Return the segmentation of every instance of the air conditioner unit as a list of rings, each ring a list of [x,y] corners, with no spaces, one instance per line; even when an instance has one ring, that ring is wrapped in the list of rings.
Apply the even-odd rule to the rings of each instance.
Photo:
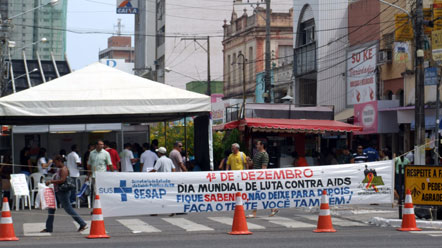
[[[393,51],[390,49],[386,49],[384,50],[380,50],[378,54],[378,65],[387,63],[391,63],[393,58]]]

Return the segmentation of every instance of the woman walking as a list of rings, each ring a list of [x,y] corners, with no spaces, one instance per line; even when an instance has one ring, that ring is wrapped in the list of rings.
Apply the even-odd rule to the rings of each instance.
[[[59,186],[65,182],[69,174],[68,168],[63,164],[63,158],[58,154],[53,161],[58,170],[55,176],[54,180],[50,180],[46,181],[46,185],[54,184],[54,188],[57,198],[60,202],[65,211],[78,223],[80,227],[79,226],[78,232],[80,232],[88,228],[88,227],[84,220],[75,212],[70,203],[70,190],[64,191],[59,190]],[[46,223],[46,228],[40,232],[49,232],[49,233],[53,232],[53,225],[54,219],[55,209],[48,209],[48,217]]]

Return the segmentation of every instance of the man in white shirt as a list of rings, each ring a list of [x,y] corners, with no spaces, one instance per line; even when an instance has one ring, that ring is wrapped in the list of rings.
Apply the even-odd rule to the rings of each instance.
[[[158,154],[160,157],[157,161],[154,168],[149,172],[175,172],[175,167],[171,159],[169,159],[166,155],[167,151],[166,148],[162,147],[161,147],[156,150]]]
[[[71,153],[68,154],[66,160],[67,158],[67,165],[69,172],[69,176],[75,180],[75,182],[80,175],[79,167],[81,166],[81,159],[78,154],[78,148],[75,144],[71,146]],[[71,204],[76,202],[76,189],[72,189],[70,193],[70,202]]]
[[[133,164],[137,162],[137,159],[135,159],[132,151],[131,150],[131,145],[130,143],[126,143],[125,145],[124,143],[124,149],[120,155],[121,161],[121,171],[124,172],[132,172],[134,171],[133,166]]]
[[[158,159],[158,157],[156,153],[149,149],[149,144],[144,142],[143,147],[145,150],[142,154],[140,158],[140,164],[141,172],[149,172],[153,169],[155,164]]]

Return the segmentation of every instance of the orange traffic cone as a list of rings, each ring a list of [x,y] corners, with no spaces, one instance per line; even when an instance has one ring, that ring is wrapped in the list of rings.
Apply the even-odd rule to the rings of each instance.
[[[99,195],[96,195],[95,197],[93,213],[92,214],[92,221],[91,225],[90,234],[86,238],[90,239],[103,238],[109,238],[111,237],[106,234],[105,227],[102,212],[101,206],[100,199]]]
[[[313,230],[313,232],[335,232],[337,231],[333,228],[329,206],[329,201],[326,190],[323,190],[323,193],[321,199],[321,203],[319,216],[318,218],[317,229]]]
[[[408,188],[407,190],[402,218],[402,223],[401,228],[396,229],[399,231],[422,231],[422,229],[417,228],[416,223],[416,222],[412,200],[411,192]]]
[[[20,240],[15,236],[15,234],[13,226],[13,222],[9,206],[8,198],[4,197],[3,200],[2,212],[1,216],[0,225],[0,241],[16,241]]]
[[[253,233],[248,230],[245,213],[240,192],[239,192],[237,193],[236,194],[236,203],[233,222],[232,227],[232,231],[228,234],[233,235],[249,235]]]

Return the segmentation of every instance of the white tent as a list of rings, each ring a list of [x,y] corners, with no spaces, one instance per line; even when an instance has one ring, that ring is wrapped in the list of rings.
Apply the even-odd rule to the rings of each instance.
[[[210,102],[210,97],[169,86],[123,72],[97,62],[77,71],[46,83],[5,97],[0,98],[0,124],[15,124],[20,125],[27,124],[102,123],[133,122],[149,122],[178,119],[187,116],[207,114],[211,111]]]
[[[211,102],[209,96],[187,91],[132,75],[99,63],[95,63],[77,71],[38,86],[4,97],[0,99],[0,125],[38,125],[61,124],[119,123],[143,123],[176,120],[186,117],[197,116],[203,117],[195,119],[195,138],[198,142],[195,146],[197,160],[202,165],[210,164],[210,168],[213,168],[213,160],[209,116],[211,109]],[[203,140],[199,138],[202,134]]]

